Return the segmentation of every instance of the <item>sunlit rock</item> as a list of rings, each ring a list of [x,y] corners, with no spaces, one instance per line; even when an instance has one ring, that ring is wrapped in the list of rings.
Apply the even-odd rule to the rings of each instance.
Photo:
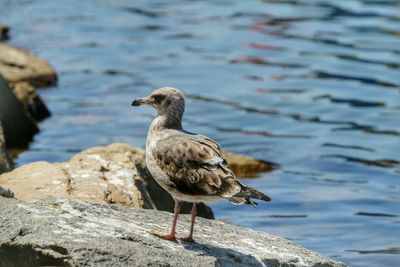
[[[0,175],[0,185],[11,189],[17,199],[26,201],[34,199],[38,199],[48,196],[54,196],[85,201],[90,203],[105,204],[113,204],[121,206],[173,211],[173,198],[159,186],[147,172],[144,162],[144,151],[125,144],[113,144],[106,147],[93,147],[74,156],[69,162],[52,164],[45,162],[36,162],[19,167],[11,172]],[[200,204],[198,210],[199,216],[213,219],[213,214],[210,208],[204,204]],[[191,211],[189,205],[183,204],[183,213]]]
[[[85,201],[100,204],[115,204],[120,206],[173,211],[174,201],[170,195],[156,183],[146,168],[144,150],[125,144],[114,144],[104,147],[93,147],[74,156],[69,162],[52,164],[45,162],[36,162],[22,166],[9,173],[4,174],[0,176],[0,184],[10,189],[14,192],[17,199],[25,201],[42,198],[46,196],[54,196]],[[244,156],[238,156],[227,152],[227,158],[237,175],[246,174],[270,170],[270,165]],[[201,203],[198,208],[198,215],[207,218],[213,218],[213,214],[210,208]],[[187,203],[183,203],[183,213],[189,213],[191,206]]]
[[[154,208],[154,204],[144,190],[142,193],[136,180],[142,180],[138,174],[135,165],[135,160],[142,156],[142,152],[126,145],[119,144],[115,144],[107,147],[95,147],[87,150],[75,156],[68,162],[51,164],[47,162],[36,162],[22,166],[10,172],[0,176],[0,185],[10,188],[14,192],[17,199],[25,201],[42,198],[48,196],[55,196],[80,200],[92,203],[103,204],[116,204],[127,207]]]
[[[33,55],[28,51],[24,49],[12,47],[4,44],[0,44],[0,73],[4,78],[10,82],[15,82],[24,81],[28,82],[34,86],[47,86],[55,83],[57,79],[55,71],[47,62]]]

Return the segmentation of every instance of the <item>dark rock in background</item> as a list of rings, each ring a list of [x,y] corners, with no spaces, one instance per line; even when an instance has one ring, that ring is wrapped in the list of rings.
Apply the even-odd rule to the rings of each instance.
[[[57,76],[53,68],[45,61],[36,57],[24,49],[16,48],[0,43],[0,120],[3,125],[3,129],[6,143],[9,148],[19,148],[26,147],[31,140],[34,134],[38,132],[37,122],[51,115],[49,111],[33,86],[48,86],[56,83]],[[8,27],[0,24],[0,40],[7,37]]]
[[[9,31],[9,27],[5,25],[1,24],[0,25],[0,41],[3,41],[8,39],[9,37],[8,35]]]
[[[48,109],[42,100],[33,86],[26,82],[19,82],[15,83],[12,83],[11,86],[13,92],[24,107],[25,111],[36,121],[39,122],[51,115],[50,111]]]

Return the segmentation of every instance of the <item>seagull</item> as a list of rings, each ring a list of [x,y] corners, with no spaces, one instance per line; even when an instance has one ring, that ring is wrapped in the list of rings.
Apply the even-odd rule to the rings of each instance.
[[[174,216],[170,233],[166,234],[153,232],[153,234],[167,240],[176,241],[176,223],[181,210],[180,201],[192,202],[190,233],[188,237],[178,238],[183,241],[194,242],[193,233],[195,220],[197,212],[196,203],[216,200],[224,198],[237,205],[243,204],[258,205],[252,198],[268,202],[272,200],[265,194],[243,184],[237,179],[229,167],[223,151],[219,144],[206,136],[189,132],[182,128],[182,119],[185,107],[185,101],[184,94],[179,89],[168,87],[163,87],[154,91],[146,97],[133,100],[132,106],[149,105],[157,110],[157,115],[151,124],[148,132],[145,151],[147,168],[158,184],[168,192],[175,200]]]

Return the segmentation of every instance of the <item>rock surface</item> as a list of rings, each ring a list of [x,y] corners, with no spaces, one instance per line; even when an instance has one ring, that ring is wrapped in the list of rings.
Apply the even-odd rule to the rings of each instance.
[[[46,196],[54,196],[85,201],[100,204],[116,204],[121,206],[172,211],[174,206],[172,197],[157,184],[145,168],[144,161],[144,151],[125,144],[113,144],[106,147],[94,147],[77,154],[69,162],[52,164],[45,162],[36,162],[22,166],[10,172],[0,175],[0,185],[10,189],[15,194],[15,198],[25,201],[42,198]],[[199,216],[207,218],[213,218],[213,213],[208,206],[201,204],[198,208]],[[190,205],[186,202],[183,206],[183,213],[189,213]]]
[[[15,193],[15,198],[25,201],[41,198],[47,196],[55,196],[100,204],[115,204],[126,207],[135,207],[168,211],[174,211],[174,201],[170,195],[158,185],[146,168],[144,151],[125,144],[113,144],[105,147],[94,147],[77,154],[69,162],[52,164],[45,162],[37,162],[25,165],[0,176],[0,185],[7,187]],[[240,173],[242,166],[249,166],[248,162],[254,165],[262,166],[259,162],[248,157],[239,156],[229,153],[229,163],[235,163],[233,170]],[[199,204],[198,209],[199,216],[207,218],[214,218],[212,210],[204,204]],[[182,213],[189,213],[191,209],[191,203],[182,203]],[[246,169],[242,172],[249,173]],[[247,159],[240,162],[243,158]]]
[[[26,203],[0,198],[0,266],[146,266],[312,266],[345,266],[344,264],[334,261],[301,247],[286,239],[260,232],[231,225],[218,221],[199,218],[195,229],[195,243],[174,242],[162,240],[148,233],[155,229],[166,231],[170,226],[172,214],[160,211],[89,204],[84,202],[50,198]],[[189,215],[182,215],[178,221],[178,234],[187,235],[190,221]]]
[[[17,199],[24,201],[41,198],[47,196],[56,196],[73,199],[77,199],[91,203],[106,204],[117,204],[128,207],[154,208],[154,205],[147,195],[139,190],[140,185],[136,185],[136,180],[141,180],[141,178],[137,173],[135,166],[135,159],[142,156],[141,151],[127,145],[119,144],[115,144],[107,147],[95,147],[82,152],[75,156],[68,163],[59,163],[51,164],[47,162],[36,162],[22,166],[10,172],[0,176],[0,185],[10,188],[14,192]]]
[[[25,147],[32,138],[33,134],[35,134],[38,130],[38,129],[34,121],[25,111],[21,103],[17,99],[10,89],[8,82],[0,74],[0,121],[2,122],[6,143],[8,147]]]
[[[4,138],[2,125],[0,120],[0,174],[6,171],[7,171],[11,170],[12,166],[12,162],[10,158],[6,149],[5,140]]]
[[[7,81],[14,82],[18,82],[23,81],[28,82],[34,86],[38,86],[38,87],[51,85],[55,83],[57,79],[56,74],[53,68],[45,61],[33,55],[25,49],[16,48],[0,43],[0,74],[2,74]]]

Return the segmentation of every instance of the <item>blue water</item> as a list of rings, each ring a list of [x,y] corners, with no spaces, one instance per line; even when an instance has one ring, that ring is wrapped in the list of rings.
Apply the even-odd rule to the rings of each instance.
[[[143,96],[161,85],[181,88],[188,96],[184,125],[187,129],[208,135],[218,141],[226,150],[248,155],[279,164],[279,169],[244,182],[268,193],[274,201],[257,208],[234,206],[224,200],[211,205],[218,219],[287,237],[311,249],[355,266],[397,266],[400,262],[400,14],[400,2],[395,0],[351,0],[213,1],[142,1],[70,0],[64,1],[0,0],[0,21],[11,26],[10,44],[27,48],[52,63],[59,74],[58,86],[39,91],[54,115],[40,124],[41,131],[31,144],[29,150],[19,155],[16,161],[20,165],[39,160],[65,161],[83,148],[123,141],[144,148],[146,133],[154,112],[149,108],[133,109],[129,105],[133,98]]]

